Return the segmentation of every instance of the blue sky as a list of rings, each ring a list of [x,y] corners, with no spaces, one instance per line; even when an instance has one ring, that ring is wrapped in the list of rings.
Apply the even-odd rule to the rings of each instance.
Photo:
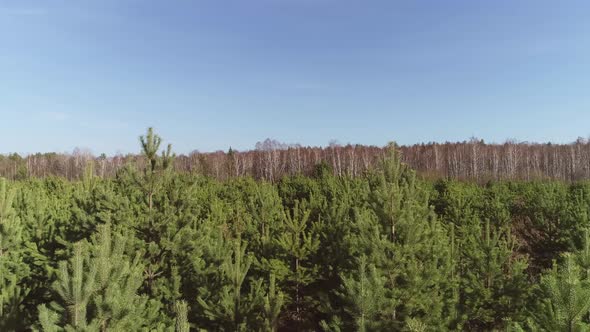
[[[205,0],[151,1],[142,0],[56,1],[0,1],[0,152],[72,151],[74,147],[88,148],[96,154],[138,151],[137,137],[151,125],[180,152],[254,148],[255,143],[269,137],[285,142],[324,146],[331,141],[383,145],[392,139],[406,145],[417,142],[465,140],[473,136],[500,143],[507,139],[566,142],[590,135],[590,1],[497,0],[493,1],[251,0]]]

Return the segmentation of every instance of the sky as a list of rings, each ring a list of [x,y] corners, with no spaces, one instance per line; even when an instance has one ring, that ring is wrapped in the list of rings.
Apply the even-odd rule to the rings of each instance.
[[[0,0],[0,153],[70,152],[76,147],[107,154],[139,152],[138,137],[151,125],[177,153],[254,148],[255,142],[270,138],[283,142],[317,146],[332,142],[383,145],[392,140],[405,144],[434,141],[461,141],[474,137],[499,143],[510,140],[563,143],[590,136],[590,1],[500,0],[488,1],[424,0],[144,0],[58,1]]]

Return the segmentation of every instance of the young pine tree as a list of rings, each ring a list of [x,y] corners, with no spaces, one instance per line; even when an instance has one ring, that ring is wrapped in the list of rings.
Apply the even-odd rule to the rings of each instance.
[[[169,259],[170,251],[170,245],[173,241],[173,237],[179,230],[179,214],[183,203],[176,195],[183,190],[182,185],[171,172],[173,162],[175,157],[170,144],[159,154],[162,140],[150,126],[145,136],[140,136],[141,151],[147,163],[143,171],[143,176],[138,176],[136,172],[132,172],[134,179],[144,196],[145,201],[140,203],[146,210],[141,211],[138,224],[136,228],[138,238],[145,243],[147,260],[145,269],[147,290],[150,295],[170,305],[176,301],[178,296],[176,288],[177,282],[168,283],[169,279],[178,281],[179,277],[173,269],[174,261]]]
[[[176,321],[175,324],[175,332],[189,332],[190,330],[190,325],[188,321],[187,314],[188,316],[188,306],[186,302],[184,301],[177,301],[175,304]]]
[[[256,185],[254,193],[249,199],[248,209],[253,218],[253,222],[258,225],[258,236],[252,240],[256,241],[259,251],[264,254],[268,254],[272,240],[282,216],[282,207],[280,198],[275,188],[269,183],[262,182]]]
[[[154,133],[153,127],[149,127],[145,136],[140,136],[140,140],[142,151],[142,153],[146,159],[148,164],[144,171],[144,179],[137,182],[139,182],[147,196],[148,208],[150,212],[153,208],[153,197],[159,186],[162,174],[161,173],[167,170],[172,165],[175,155],[172,151],[172,147],[169,143],[166,149],[162,152],[160,157],[158,154],[162,140],[160,136]]]
[[[470,221],[466,220],[458,227],[459,231],[461,254],[459,267],[460,271],[460,301],[459,308],[466,327],[470,329],[491,329],[500,327],[506,319],[520,319],[529,294],[530,288],[526,273],[527,261],[515,255],[515,244],[510,234],[509,230],[492,227],[490,221],[483,223],[476,217],[471,217]]]
[[[386,278],[387,300],[382,313],[384,323],[388,329],[403,329],[409,319],[419,320],[432,329],[443,330],[448,328],[455,304],[452,296],[454,287],[451,273],[454,262],[450,258],[450,243],[447,231],[436,217],[429,201],[428,193],[417,180],[415,172],[401,162],[395,144],[390,144],[381,166],[370,179],[370,188],[369,205],[378,219],[381,235],[389,240],[383,243],[381,253],[374,256],[373,262]]]
[[[590,324],[583,321],[583,317],[587,314],[590,308],[590,280],[583,279],[580,267],[576,264],[574,255],[568,253],[564,255],[564,262],[559,266],[555,265],[550,271],[541,277],[540,288],[541,299],[537,305],[531,312],[531,318],[529,322],[530,328],[537,331],[586,331],[590,330]]]
[[[137,292],[143,281],[143,268],[139,262],[139,255],[132,261],[125,254],[125,236],[118,234],[113,236],[108,225],[100,226],[94,243],[79,242],[74,245],[74,253],[69,262],[61,262],[53,288],[58,298],[48,307],[44,304],[39,306],[39,320],[43,331],[67,330],[102,331],[115,330],[138,331],[149,327],[153,328],[160,327],[166,322],[165,317],[159,316],[159,304],[149,300],[144,296],[140,296]]]
[[[545,331],[590,331],[590,298],[590,277],[589,273],[590,263],[590,234],[587,228],[584,232],[582,247],[574,253],[565,253],[561,264],[554,263],[554,267],[541,276],[538,302],[529,311],[530,316],[525,325],[532,330]],[[520,324],[515,324],[516,328],[520,328]]]
[[[22,309],[21,305],[28,290],[23,287],[23,279],[29,275],[29,268],[23,261],[24,248],[23,245],[23,228],[20,218],[17,216],[13,207],[13,200],[15,196],[15,189],[8,189],[7,182],[4,178],[0,178],[0,330],[10,330],[15,329],[20,325],[18,320],[22,319]]]
[[[351,276],[342,275],[343,284],[341,294],[345,304],[344,311],[354,319],[354,330],[362,332],[379,330],[380,314],[385,298],[385,278],[380,275],[376,267],[367,263],[367,258],[363,254],[358,263],[358,270]],[[344,330],[353,329],[350,326]]]
[[[231,331],[246,331],[252,328],[253,324],[252,316],[255,312],[259,311],[262,300],[262,291],[260,288],[260,283],[254,282],[250,284],[251,292],[245,295],[245,283],[253,258],[246,253],[247,246],[238,239],[234,241],[234,247],[230,254],[223,263],[220,271],[224,284],[217,294],[206,300],[200,297],[197,300],[205,315],[211,320],[218,330]]]
[[[278,329],[280,313],[282,308],[284,304],[284,296],[282,292],[276,287],[276,280],[275,276],[271,274],[269,281],[269,288],[267,293],[264,298],[264,330],[267,332],[276,332]]]
[[[296,201],[293,209],[286,209],[284,216],[284,231],[278,239],[277,244],[291,261],[291,272],[287,279],[289,285],[291,300],[293,307],[293,316],[296,322],[300,323],[303,315],[303,304],[304,300],[303,287],[309,284],[315,280],[317,269],[306,260],[311,256],[316,253],[319,247],[319,236],[315,233],[309,220],[311,211],[307,207],[305,201],[302,202]]]

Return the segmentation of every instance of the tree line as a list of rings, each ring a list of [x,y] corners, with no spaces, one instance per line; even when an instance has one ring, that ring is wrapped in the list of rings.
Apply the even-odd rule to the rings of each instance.
[[[273,181],[242,176],[221,180],[195,173],[175,171],[178,158],[151,128],[140,140],[144,164],[121,166],[113,177],[98,177],[94,162],[87,164],[79,180],[51,177],[0,181],[0,331],[10,331],[484,331],[589,331],[590,323],[590,183],[555,181],[489,181],[485,184],[447,179],[425,179],[401,160],[398,147],[389,144],[375,167],[357,175],[336,175],[330,167],[316,167],[311,175],[285,175]]]
[[[543,144],[509,141],[502,144],[489,144],[474,138],[468,141],[452,143],[432,143],[398,147],[401,160],[417,171],[420,176],[436,179],[447,178],[469,180],[480,182],[505,179],[514,180],[551,179],[566,181],[574,181],[590,178],[590,142],[581,138],[570,144]],[[255,150],[241,151],[232,150],[203,153],[196,152],[177,156],[173,167],[177,172],[195,173],[223,180],[234,177],[247,176],[274,182],[287,175],[312,175],[318,167],[327,167],[337,176],[360,176],[380,165],[380,161],[387,152],[387,147],[356,145],[341,145],[333,143],[326,147],[304,147],[297,144],[285,144],[268,139],[256,144]],[[147,160],[140,154],[108,156],[103,154],[97,157],[84,150],[76,149],[72,154],[39,153],[22,157],[16,153],[0,156],[0,176],[10,179],[23,179],[29,177],[61,176],[71,180],[81,180],[87,163],[92,161],[97,176],[113,178],[121,168],[132,164],[141,170]]]

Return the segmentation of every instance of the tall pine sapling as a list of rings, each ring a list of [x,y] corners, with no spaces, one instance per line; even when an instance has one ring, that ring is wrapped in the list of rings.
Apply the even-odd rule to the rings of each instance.
[[[276,288],[276,283],[275,276],[271,274],[269,281],[269,288],[267,293],[264,298],[264,327],[265,331],[270,332],[276,332],[278,329],[279,317],[282,307],[284,304],[284,296],[282,292]]]
[[[188,321],[187,314],[188,316],[188,306],[186,302],[184,301],[177,301],[175,304],[176,321],[175,324],[175,332],[189,332],[190,330],[190,325]]]
[[[385,279],[379,273],[377,269],[374,265],[368,264],[367,257],[363,255],[359,260],[358,269],[354,276],[342,276],[343,288],[342,295],[347,305],[344,309],[355,321],[355,331],[364,332],[374,330],[378,325],[380,312],[384,301],[385,289]]]
[[[118,234],[112,235],[109,224],[100,226],[95,240],[91,244],[80,242],[74,244],[74,253],[69,262],[62,261],[53,288],[58,297],[57,301],[49,306],[39,305],[39,319],[43,329],[52,330],[57,326],[69,330],[103,331],[112,330],[137,330],[145,327],[149,327],[156,318],[158,304],[150,301],[144,296],[140,296],[137,292],[143,281],[143,267],[139,262],[139,255],[132,261],[124,254],[125,244],[125,236]]]
[[[219,329],[230,331],[246,331],[249,325],[248,320],[252,314],[259,309],[261,300],[261,293],[253,293],[246,295],[243,294],[244,284],[253,259],[246,251],[247,245],[242,243],[239,238],[233,242],[234,247],[230,254],[222,264],[220,273],[225,283],[217,295],[210,299],[206,300],[200,297],[196,299],[207,317],[217,325]],[[261,291],[256,287],[251,287],[256,290]]]
[[[389,243],[383,243],[380,255],[370,257],[386,278],[387,301],[383,308],[383,323],[389,329],[403,329],[408,319],[418,319],[432,329],[443,329],[447,327],[454,307],[452,296],[453,282],[451,275],[453,261],[449,259],[450,243],[447,230],[438,219],[429,203],[428,192],[417,179],[415,172],[402,163],[394,143],[390,143],[380,167],[368,179],[370,187],[369,206],[378,219],[383,237],[387,237]]]
[[[13,207],[13,202],[15,195],[15,190],[8,188],[7,182],[4,178],[0,178],[0,329],[8,329],[17,324],[21,313],[21,304],[28,290],[21,286],[22,279],[29,274],[29,270],[27,266],[23,261],[23,228],[20,218],[17,216]]]
[[[587,313],[590,308],[590,281],[581,279],[581,272],[572,254],[566,253],[564,256],[564,262],[559,266],[555,265],[548,273],[542,276],[540,284],[543,297],[538,305],[531,313],[532,317],[531,328],[540,331],[586,331],[590,329],[590,325],[582,320],[583,316]]]
[[[153,127],[149,127],[146,136],[140,136],[140,140],[143,156],[146,158],[148,165],[144,170],[144,177],[143,181],[138,181],[141,185],[147,196],[149,212],[153,209],[153,197],[160,183],[161,175],[162,172],[170,168],[176,155],[172,151],[172,146],[168,143],[166,150],[162,151],[161,156],[157,155],[162,141],[161,137],[154,133]]]
[[[306,206],[305,200],[302,202],[296,201],[293,209],[287,209],[284,214],[284,231],[278,240],[278,244],[292,261],[291,281],[293,285],[293,300],[295,307],[295,311],[294,315],[297,320],[301,320],[302,299],[301,288],[314,280],[315,268],[307,265],[305,261],[319,249],[319,236],[312,231],[309,219],[311,211]]]

